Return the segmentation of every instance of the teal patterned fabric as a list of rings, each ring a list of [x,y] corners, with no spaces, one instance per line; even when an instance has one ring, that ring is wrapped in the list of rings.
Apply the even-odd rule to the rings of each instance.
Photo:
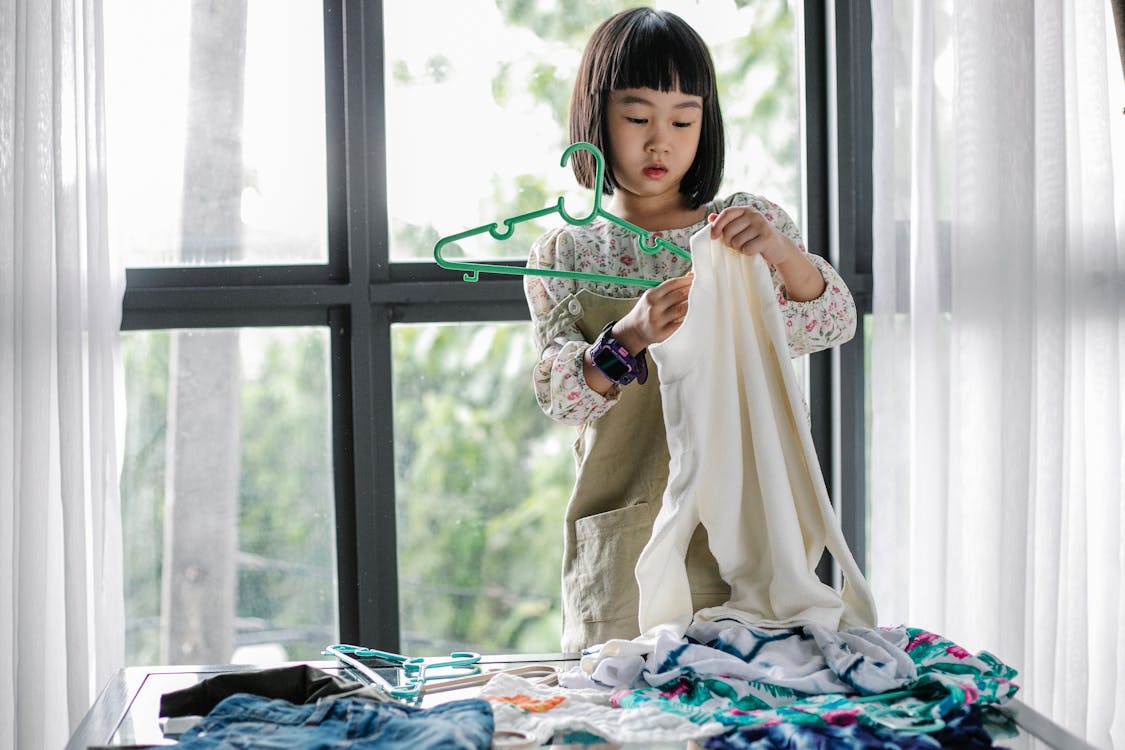
[[[966,706],[946,718],[946,728],[932,733],[914,733],[867,727],[858,723],[848,724],[782,724],[741,726],[705,740],[702,746],[708,750],[869,750],[874,747],[883,750],[939,750],[943,748],[958,748],[968,750],[1001,747],[994,744],[995,737],[1012,737],[1014,733],[1009,726],[992,721],[987,710],[976,706]]]
[[[654,687],[618,691],[611,701],[622,709],[647,704],[701,723],[714,720],[729,726],[771,725],[780,723],[818,725],[848,725],[857,723],[874,728],[915,733],[929,733],[945,729],[948,719],[967,706],[982,707],[1006,703],[1018,691],[1016,670],[986,651],[973,655],[949,639],[923,629],[907,628],[909,639],[906,651],[917,668],[918,678],[898,690],[868,696],[832,694],[806,695],[778,686],[725,679],[721,677],[684,674],[667,683]]]

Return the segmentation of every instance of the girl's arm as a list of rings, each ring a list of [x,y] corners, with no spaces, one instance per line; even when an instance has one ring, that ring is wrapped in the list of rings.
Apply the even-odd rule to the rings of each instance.
[[[561,423],[578,425],[595,421],[608,411],[617,402],[618,388],[594,368],[587,355],[588,344],[575,323],[582,312],[580,306],[571,306],[577,284],[572,280],[530,275],[524,277],[524,289],[533,323],[533,335],[539,358],[533,369],[533,386],[538,403],[545,414]],[[564,230],[558,229],[548,233],[539,239],[532,248],[528,262],[528,267],[573,269],[574,242]]]
[[[855,335],[857,313],[851,293],[835,269],[823,258],[806,252],[799,229],[783,209],[767,200],[744,194],[712,219],[712,237],[719,238],[736,250],[745,254],[761,254],[770,265],[780,308],[785,322],[790,355],[796,357],[845,343]]]
[[[786,242],[792,246],[792,254],[787,258],[774,264],[774,268],[780,276],[784,287],[790,300],[797,301],[810,301],[815,300],[822,296],[827,286],[827,282],[820,271],[808,257],[807,252],[798,248],[796,244],[786,238]]]
[[[843,280],[829,262],[819,256],[808,253],[806,257],[823,279],[825,286],[821,295],[815,299],[802,301],[790,298],[786,284],[780,273],[774,268],[773,278],[785,327],[790,356],[795,357],[809,354],[846,343],[854,337],[857,324],[857,311],[852,295]]]

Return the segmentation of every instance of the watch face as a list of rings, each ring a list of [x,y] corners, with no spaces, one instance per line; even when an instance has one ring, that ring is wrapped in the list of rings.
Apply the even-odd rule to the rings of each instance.
[[[594,364],[611,380],[618,381],[629,372],[627,365],[623,362],[609,349],[601,349],[593,359]]]

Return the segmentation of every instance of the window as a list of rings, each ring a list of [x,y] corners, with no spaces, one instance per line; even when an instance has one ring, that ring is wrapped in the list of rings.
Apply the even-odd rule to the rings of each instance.
[[[112,241],[129,266],[124,321],[129,415],[124,492],[129,663],[315,658],[320,647],[336,640],[414,652],[466,647],[492,651],[557,651],[562,515],[573,478],[572,429],[553,424],[537,409],[528,379],[534,356],[520,278],[507,276],[469,283],[432,262],[437,237],[547,205],[562,193],[584,202],[569,170],[559,169],[571,81],[584,41],[597,22],[626,3],[398,2],[243,0],[203,13],[184,1],[156,16],[137,0],[106,0]],[[720,76],[730,155],[724,192],[745,188],[772,198],[808,227],[809,247],[828,253],[823,24],[820,5],[761,0],[706,8],[673,5],[711,44]],[[475,256],[521,261],[541,225],[510,241],[464,248]],[[826,426],[832,395],[816,380],[829,370],[820,354],[811,361],[813,423]],[[222,548],[202,566],[185,553],[204,543]],[[176,625],[184,616],[206,622],[187,636]],[[807,89],[818,96],[801,100],[803,64]]]
[[[108,88],[108,148],[113,247],[129,266],[322,263],[327,259],[324,88],[324,51],[320,5],[316,2],[245,0],[204,11],[185,1],[156,5],[138,0],[109,0],[105,3],[106,61]]]
[[[331,463],[328,344],[324,328],[286,327],[164,330],[127,332],[123,339],[128,409],[122,494],[128,601],[127,649],[132,663],[210,663],[216,660],[267,661],[314,657],[336,634],[335,531]]]

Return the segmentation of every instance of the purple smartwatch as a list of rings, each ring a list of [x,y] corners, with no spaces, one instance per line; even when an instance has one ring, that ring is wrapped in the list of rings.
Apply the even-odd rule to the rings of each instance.
[[[609,334],[617,320],[607,323],[591,347],[591,359],[594,365],[609,379],[619,385],[627,385],[634,380],[642,384],[647,380],[646,349],[642,349],[635,357],[619,342]]]

